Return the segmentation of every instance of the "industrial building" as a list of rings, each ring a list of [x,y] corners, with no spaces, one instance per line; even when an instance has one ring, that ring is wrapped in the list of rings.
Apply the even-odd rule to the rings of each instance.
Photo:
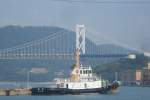
[[[148,66],[142,69],[136,70],[127,70],[123,72],[120,72],[119,75],[119,80],[122,81],[123,85],[137,85],[150,86],[150,63],[149,63],[146,65]]]

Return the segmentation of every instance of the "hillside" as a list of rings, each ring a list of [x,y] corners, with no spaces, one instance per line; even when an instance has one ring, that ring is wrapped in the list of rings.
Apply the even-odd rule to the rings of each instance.
[[[138,54],[136,57],[136,59],[122,58],[116,61],[105,64],[103,64],[99,65],[94,68],[94,72],[100,75],[102,75],[102,77],[110,80],[115,80],[115,72],[121,73],[122,72],[129,70],[133,70],[144,69],[142,68],[147,67],[147,62],[150,61],[150,58],[145,56],[142,54]]]

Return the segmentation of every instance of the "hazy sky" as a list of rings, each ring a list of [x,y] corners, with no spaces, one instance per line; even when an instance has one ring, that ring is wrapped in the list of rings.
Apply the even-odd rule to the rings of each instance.
[[[53,0],[0,0],[0,26],[4,26],[12,24],[14,25],[31,26],[58,26],[66,28],[72,30],[74,29],[76,24],[85,24],[87,28],[87,35],[91,38],[98,43],[114,43],[118,44],[132,48],[145,50],[150,52],[150,0],[145,0],[149,2],[149,3],[114,3],[83,3],[75,2],[77,3],[60,2],[56,2]],[[105,0],[94,0],[97,1],[107,1]],[[117,1],[127,1],[125,0],[116,0]],[[79,1],[86,1],[84,0],[76,0]],[[142,0],[137,0],[140,1],[144,1]],[[110,1],[114,1],[114,0],[110,0]]]

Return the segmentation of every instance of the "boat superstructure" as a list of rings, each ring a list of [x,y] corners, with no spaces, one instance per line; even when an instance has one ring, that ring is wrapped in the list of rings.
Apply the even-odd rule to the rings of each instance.
[[[90,67],[80,67],[79,72],[80,74],[79,75],[80,77],[78,81],[74,80],[70,79],[72,78],[64,79],[57,79],[56,82],[57,88],[62,88],[78,90],[87,89],[97,89],[102,87],[102,82],[101,78],[96,77],[98,76],[93,75],[92,70],[93,69],[89,66]]]

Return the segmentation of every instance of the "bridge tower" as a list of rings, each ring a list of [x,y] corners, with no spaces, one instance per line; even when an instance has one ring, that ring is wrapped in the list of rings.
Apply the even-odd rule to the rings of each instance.
[[[85,33],[86,29],[84,25],[76,25],[76,49],[79,49],[79,51],[81,54],[85,54]]]
[[[80,80],[80,54],[85,54],[85,33],[86,29],[84,25],[76,25],[76,45],[75,60],[76,60],[74,68],[71,74],[71,81],[79,82]]]

